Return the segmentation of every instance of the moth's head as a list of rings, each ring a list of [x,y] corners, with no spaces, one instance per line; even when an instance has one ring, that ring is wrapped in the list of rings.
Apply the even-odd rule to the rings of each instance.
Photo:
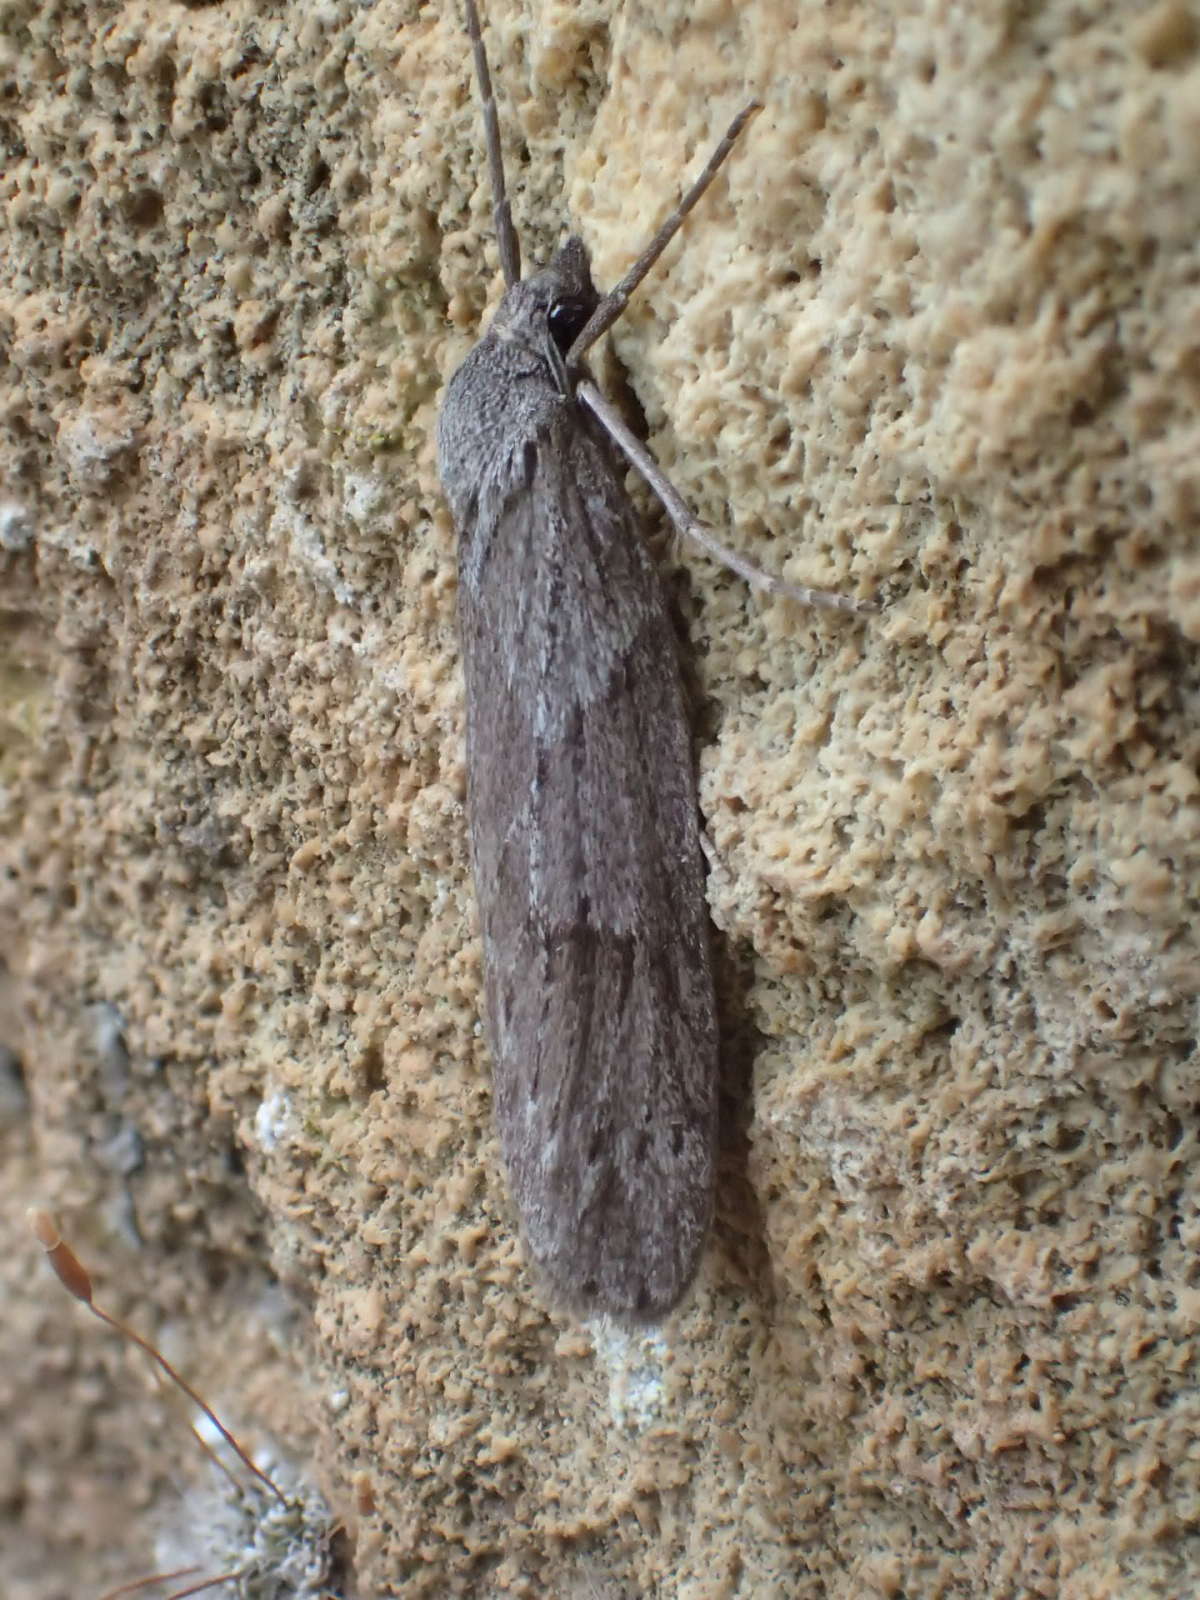
[[[555,254],[546,268],[510,288],[499,303],[490,331],[500,338],[527,344],[539,352],[544,351],[548,340],[564,357],[600,301],[592,280],[587,252],[582,240],[572,236]]]

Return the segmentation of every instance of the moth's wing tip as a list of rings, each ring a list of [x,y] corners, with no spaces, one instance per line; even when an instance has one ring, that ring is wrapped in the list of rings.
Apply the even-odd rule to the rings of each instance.
[[[617,1279],[612,1271],[600,1271],[595,1278],[589,1279],[570,1269],[563,1271],[560,1264],[539,1261],[530,1249],[529,1255],[548,1301],[556,1308],[587,1322],[604,1318],[628,1332],[645,1332],[663,1323],[684,1301],[692,1287],[699,1269],[704,1239],[692,1258],[669,1273],[655,1272],[651,1283],[649,1272],[623,1271]]]

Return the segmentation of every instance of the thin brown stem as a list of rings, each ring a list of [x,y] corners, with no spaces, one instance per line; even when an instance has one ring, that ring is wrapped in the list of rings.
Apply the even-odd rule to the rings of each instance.
[[[31,1228],[46,1252],[52,1268],[67,1291],[85,1304],[94,1316],[142,1350],[189,1400],[202,1411],[243,1464],[285,1507],[289,1504],[287,1497],[268,1475],[257,1466],[209,1405],[156,1348],[133,1329],[95,1304],[90,1277],[74,1253],[61,1237],[51,1215],[42,1210],[31,1207],[27,1214]]]
[[[232,1433],[221,1421],[211,1407],[154,1346],[130,1327],[104,1310],[93,1301],[88,1304],[94,1315],[134,1344],[159,1366],[178,1387],[205,1415],[249,1471],[284,1505],[288,1504],[287,1497],[268,1475],[254,1463]]]
[[[235,1582],[246,1574],[249,1569],[243,1568],[213,1577],[183,1589],[173,1591],[165,1600],[186,1600],[187,1597],[224,1584]]]
[[[116,1600],[152,1586],[188,1576],[201,1570],[197,1565],[153,1574],[146,1577],[126,1583],[105,1593],[99,1600]]]

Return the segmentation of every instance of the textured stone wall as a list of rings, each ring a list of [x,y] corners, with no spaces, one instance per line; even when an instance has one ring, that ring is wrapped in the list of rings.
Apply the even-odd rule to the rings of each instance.
[[[1200,1566],[1197,868],[1200,864],[1200,16],[1181,0],[1133,5],[492,0],[488,31],[527,256],[581,228],[602,283],[616,278],[746,97],[767,107],[615,337],[632,404],[660,461],[716,533],[766,569],[880,599],[866,626],[770,600],[661,536],[691,681],[727,1049],[719,1216],[700,1282],[679,1315],[645,1347],[548,1315],[522,1262],[493,1139],[465,829],[453,537],[433,472],[436,399],[498,289],[469,58],[452,4],[8,3],[0,10],[0,1162],[0,1428],[0,1588],[14,1600],[80,1596],[153,1570],[155,1526],[204,1518],[180,1487],[206,1471],[134,1362],[52,1283],[19,1219],[30,1198],[55,1206],[107,1303],[162,1340],[252,1443],[273,1440],[354,1532],[362,1595],[772,1597],[1181,1595]]]

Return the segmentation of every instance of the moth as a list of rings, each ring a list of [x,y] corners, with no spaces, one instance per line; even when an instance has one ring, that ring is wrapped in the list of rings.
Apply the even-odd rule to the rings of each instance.
[[[598,295],[582,239],[570,236],[544,269],[524,279],[507,195],[495,101],[475,1],[464,0],[481,102],[505,292],[487,330],[448,382],[437,425],[439,475],[458,534],[458,608],[466,690],[468,827],[483,946],[486,1031],[493,1062],[495,1111],[505,1165],[529,1253],[557,1301],[579,1314],[639,1323],[660,1319],[681,1300],[696,1271],[712,1216],[716,1143],[718,1039],[693,763],[675,640],[658,577],[641,539],[616,447],[649,479],[675,523],[752,580],[779,589],[708,536],[593,382],[582,356],[613,322],[708,186],[758,104],[741,111],[688,192],[614,292]],[[842,596],[802,590],[801,599],[856,609]]]

